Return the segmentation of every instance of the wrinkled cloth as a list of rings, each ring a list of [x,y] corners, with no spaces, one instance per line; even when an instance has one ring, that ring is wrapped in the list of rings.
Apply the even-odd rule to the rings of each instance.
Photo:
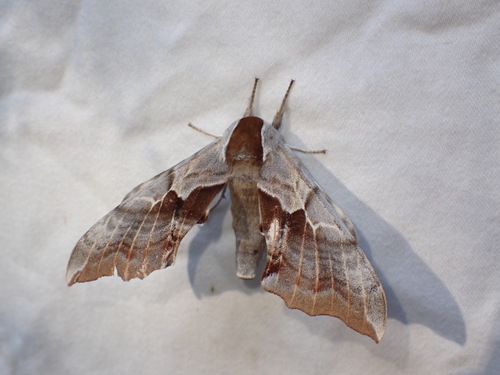
[[[0,254],[0,374],[333,374],[491,374],[500,372],[500,278],[499,265],[500,221],[500,3],[496,1],[442,1],[265,2],[171,1],[119,2],[49,0],[44,2],[2,1],[0,20]],[[287,308],[281,299],[260,289],[260,280],[244,281],[235,277],[235,238],[231,226],[230,199],[223,199],[204,225],[193,229],[183,240],[174,266],[126,283],[114,276],[67,288],[65,281],[66,264],[76,242],[92,224],[118,204],[133,187],[190,156],[213,139],[186,126],[190,122],[210,133],[220,134],[244,113],[255,76],[261,79],[254,113],[271,122],[291,78],[296,81],[289,98],[281,132],[291,146],[309,150],[328,149],[326,154],[297,154],[316,181],[356,224],[361,245],[377,271],[386,290],[389,311],[385,337],[378,345],[331,317],[314,317]]]

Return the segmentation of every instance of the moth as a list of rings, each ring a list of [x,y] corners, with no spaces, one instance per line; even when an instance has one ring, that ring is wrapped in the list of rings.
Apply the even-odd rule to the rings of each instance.
[[[261,283],[264,289],[281,297],[289,308],[299,309],[310,315],[328,315],[340,318],[347,326],[379,342],[384,334],[387,315],[386,297],[381,283],[368,259],[359,246],[354,225],[338,206],[323,192],[278,132],[281,124],[292,81],[271,124],[251,114],[258,80],[256,78],[244,118],[234,122],[223,135],[190,157],[168,170],[139,185],[126,195],[122,202],[87,231],[77,243],[70,258],[67,270],[67,283],[85,282],[117,274],[124,280],[144,278],[155,270],[166,268],[174,263],[181,240],[194,225],[205,223],[217,197],[229,188],[236,243],[236,275],[243,279],[254,279],[263,253],[268,257]]]

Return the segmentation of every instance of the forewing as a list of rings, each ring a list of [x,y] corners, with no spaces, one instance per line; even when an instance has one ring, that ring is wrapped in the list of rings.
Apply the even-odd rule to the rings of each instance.
[[[94,280],[103,276],[110,276],[116,272],[122,279],[143,278],[155,270],[167,267],[173,263],[181,240],[193,225],[205,221],[212,201],[222,190],[227,182],[228,168],[220,156],[221,141],[217,140],[181,163],[133,189],[116,208],[106,215],[87,231],[77,243],[70,258],[67,270],[67,285]]]
[[[285,145],[280,143],[270,153],[261,170],[260,179],[258,183],[262,230],[267,244],[267,263],[262,282],[263,287],[268,291],[276,294],[283,298],[288,307],[300,309],[310,315],[330,315],[340,318],[347,325],[357,331],[371,337],[378,343],[384,334],[386,318],[386,300],[383,288],[371,264],[357,243],[357,237],[353,225],[347,217],[326,195],[317,185],[298,159]]]

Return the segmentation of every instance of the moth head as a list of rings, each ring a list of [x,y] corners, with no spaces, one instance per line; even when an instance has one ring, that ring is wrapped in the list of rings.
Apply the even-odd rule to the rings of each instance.
[[[221,156],[224,161],[232,164],[237,163],[249,163],[255,165],[261,165],[269,156],[274,147],[278,144],[280,135],[277,132],[280,127],[285,109],[285,105],[294,81],[291,81],[281,103],[280,107],[273,120],[272,124],[265,123],[262,119],[253,115],[253,105],[257,86],[259,79],[255,78],[254,84],[247,108],[243,118],[232,124],[223,136],[224,148],[224,154]]]

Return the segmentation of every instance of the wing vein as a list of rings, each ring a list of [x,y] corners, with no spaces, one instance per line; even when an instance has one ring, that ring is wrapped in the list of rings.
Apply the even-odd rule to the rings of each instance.
[[[108,241],[106,241],[106,245],[105,246],[102,250],[100,259],[98,265],[97,270],[97,274],[101,274],[100,272],[100,268],[104,259],[107,250],[110,244],[113,240],[119,227],[123,221],[124,218],[126,214],[126,212],[125,211],[117,223]],[[108,224],[110,219],[112,219],[110,215],[106,221],[106,224]]]
[[[113,261],[113,264],[116,269],[117,259],[119,254],[120,254],[123,243],[125,239],[126,239],[131,228],[134,223],[134,221],[131,221],[125,232],[121,238],[121,239],[118,246],[117,247]],[[123,279],[125,275],[124,274],[119,272],[120,277]]]
[[[361,281],[362,296],[363,308],[363,317],[362,330],[365,330],[366,323],[367,321],[366,316],[367,318],[367,298],[363,276],[363,271],[359,264],[360,256],[359,252],[357,250],[357,255],[356,259],[357,263],[357,268],[359,272],[359,278]]]
[[[167,236],[168,239],[166,245],[162,250],[161,267],[161,268],[165,268],[165,263],[169,254],[170,240],[171,238],[175,236],[174,229],[175,231],[175,217],[177,213],[177,209],[176,208],[172,210],[172,216],[171,216],[169,228]],[[163,196],[166,197],[166,194]]]
[[[152,234],[154,233],[159,216],[161,211],[163,207],[164,200],[160,200],[160,205],[157,212],[152,226],[150,231],[149,231],[147,244],[144,250],[144,256],[143,263],[141,268],[144,275],[146,275],[147,269],[149,262],[150,245],[151,245]]]
[[[330,270],[331,280],[331,294],[330,307],[330,311],[332,314],[334,310],[335,294],[335,280],[333,266],[332,256],[330,250],[328,253]]]
[[[300,256],[299,267],[294,287],[294,290],[291,298],[291,302],[293,305],[294,298],[295,300],[296,293],[300,284],[300,280],[302,276],[302,271],[304,256],[305,249],[306,231],[307,222],[305,220],[304,222],[304,226],[302,234],[302,239],[300,251]]]
[[[347,265],[347,261],[344,246],[342,242],[340,247],[342,252],[343,264],[343,269],[345,277],[346,282],[347,296],[347,306],[346,321],[345,319],[346,324],[348,324],[350,316],[351,298],[350,288],[348,272]]]
[[[319,273],[320,269],[319,252],[319,248],[317,240],[316,232],[317,231],[313,230],[313,240],[315,252],[315,268],[316,274],[315,285],[313,301],[312,310],[313,314],[316,307],[318,293],[319,287]]]
[[[99,232],[99,234],[97,235],[95,240],[90,250],[82,268],[82,270],[85,269],[89,261],[95,250],[96,246],[96,245],[100,240],[102,233],[103,232]],[[110,217],[108,217],[106,221],[105,220],[106,225],[109,223]],[[101,261],[100,260],[98,267],[98,271],[99,273],[99,269]],[[102,256],[104,255],[101,255],[101,259],[102,261]]]
[[[143,227],[145,222],[154,208],[158,202],[157,200],[156,203],[152,205],[148,211],[144,216],[142,221],[138,229],[137,229],[127,254],[126,266],[124,271],[124,275],[127,280],[128,278],[129,268],[132,255],[137,239],[137,238],[142,230]]]

